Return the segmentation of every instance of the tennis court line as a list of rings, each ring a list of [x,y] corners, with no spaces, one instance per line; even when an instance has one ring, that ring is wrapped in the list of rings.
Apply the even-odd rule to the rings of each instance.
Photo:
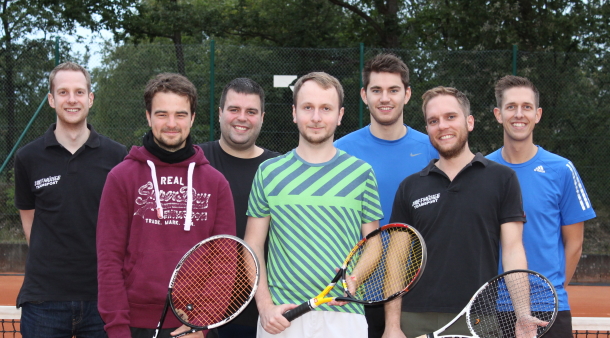
[[[583,330],[596,331],[610,331],[610,317],[573,317],[572,320],[573,330],[580,330],[585,331]]]
[[[18,309],[14,306],[0,306],[0,319],[20,319],[21,317],[21,309]]]

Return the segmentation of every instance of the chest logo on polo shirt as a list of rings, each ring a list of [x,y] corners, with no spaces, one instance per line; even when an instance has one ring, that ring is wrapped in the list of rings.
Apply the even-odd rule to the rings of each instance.
[[[55,176],[51,176],[34,181],[35,189],[39,189],[48,186],[52,185],[56,185],[60,181],[61,175],[57,175]]]
[[[177,220],[184,220],[186,214],[188,186],[182,186],[175,190],[159,190],[159,197],[163,210],[163,223],[174,225],[183,224]],[[145,213],[149,211],[154,214],[156,207],[156,198],[153,183],[149,181],[138,189],[139,196],[135,200],[136,205],[141,206],[135,211],[134,215],[140,216],[148,221]],[[192,187],[192,221],[203,221],[207,220],[207,212],[208,204],[211,194],[207,193],[199,193]],[[155,214],[155,218],[151,218],[151,222],[160,224]]]
[[[413,201],[412,206],[415,209],[429,204],[436,203],[440,197],[440,193],[436,193],[438,194],[432,194],[422,198],[416,199],[418,200]]]
[[[545,171],[542,165],[537,166],[534,170],[534,171],[538,172],[545,173]]]

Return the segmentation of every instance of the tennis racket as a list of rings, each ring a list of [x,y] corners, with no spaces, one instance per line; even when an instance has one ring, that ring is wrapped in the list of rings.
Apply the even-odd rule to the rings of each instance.
[[[202,330],[215,328],[229,322],[242,312],[253,298],[258,285],[259,273],[259,263],[254,253],[242,239],[228,235],[217,235],[200,242],[188,251],[178,263],[171,277],[166,301],[162,315],[153,338],[156,338],[163,324],[169,306],[180,321],[192,329],[175,336],[179,337]]]
[[[320,294],[297,307],[284,313],[284,317],[291,321],[320,306],[333,300],[353,302],[364,304],[380,304],[396,298],[409,291],[419,279],[424,269],[427,255],[425,243],[418,231],[406,224],[389,224],[374,230],[356,244],[331,282]],[[342,297],[327,297],[328,293],[332,290],[340,279],[342,288],[346,296]]]
[[[465,315],[468,328],[473,337],[486,338],[506,338],[510,337],[525,338],[541,337],[550,329],[556,318],[558,309],[558,303],[556,290],[547,278],[536,272],[528,270],[512,270],[499,275],[488,281],[477,291],[463,310],[450,322],[440,329],[432,333],[417,338],[456,337],[469,337],[457,335],[440,335],[461,317]]]

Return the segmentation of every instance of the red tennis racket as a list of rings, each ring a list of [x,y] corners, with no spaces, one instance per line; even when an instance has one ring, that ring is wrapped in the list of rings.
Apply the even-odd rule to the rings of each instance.
[[[165,306],[154,336],[156,338],[163,324],[169,306],[180,321],[191,329],[176,336],[179,337],[202,330],[214,328],[226,324],[242,312],[253,298],[258,285],[259,273],[259,263],[254,253],[242,239],[228,235],[217,235],[209,238],[197,244],[185,254],[176,267],[171,278]]]

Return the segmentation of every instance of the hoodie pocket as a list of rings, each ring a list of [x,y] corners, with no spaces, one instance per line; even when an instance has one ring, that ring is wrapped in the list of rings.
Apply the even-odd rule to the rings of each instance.
[[[126,284],[128,299],[130,303],[141,304],[162,304],[165,300],[171,276],[176,265],[183,256],[185,251],[166,251],[158,250],[152,251],[140,252],[131,272],[126,280]]]

